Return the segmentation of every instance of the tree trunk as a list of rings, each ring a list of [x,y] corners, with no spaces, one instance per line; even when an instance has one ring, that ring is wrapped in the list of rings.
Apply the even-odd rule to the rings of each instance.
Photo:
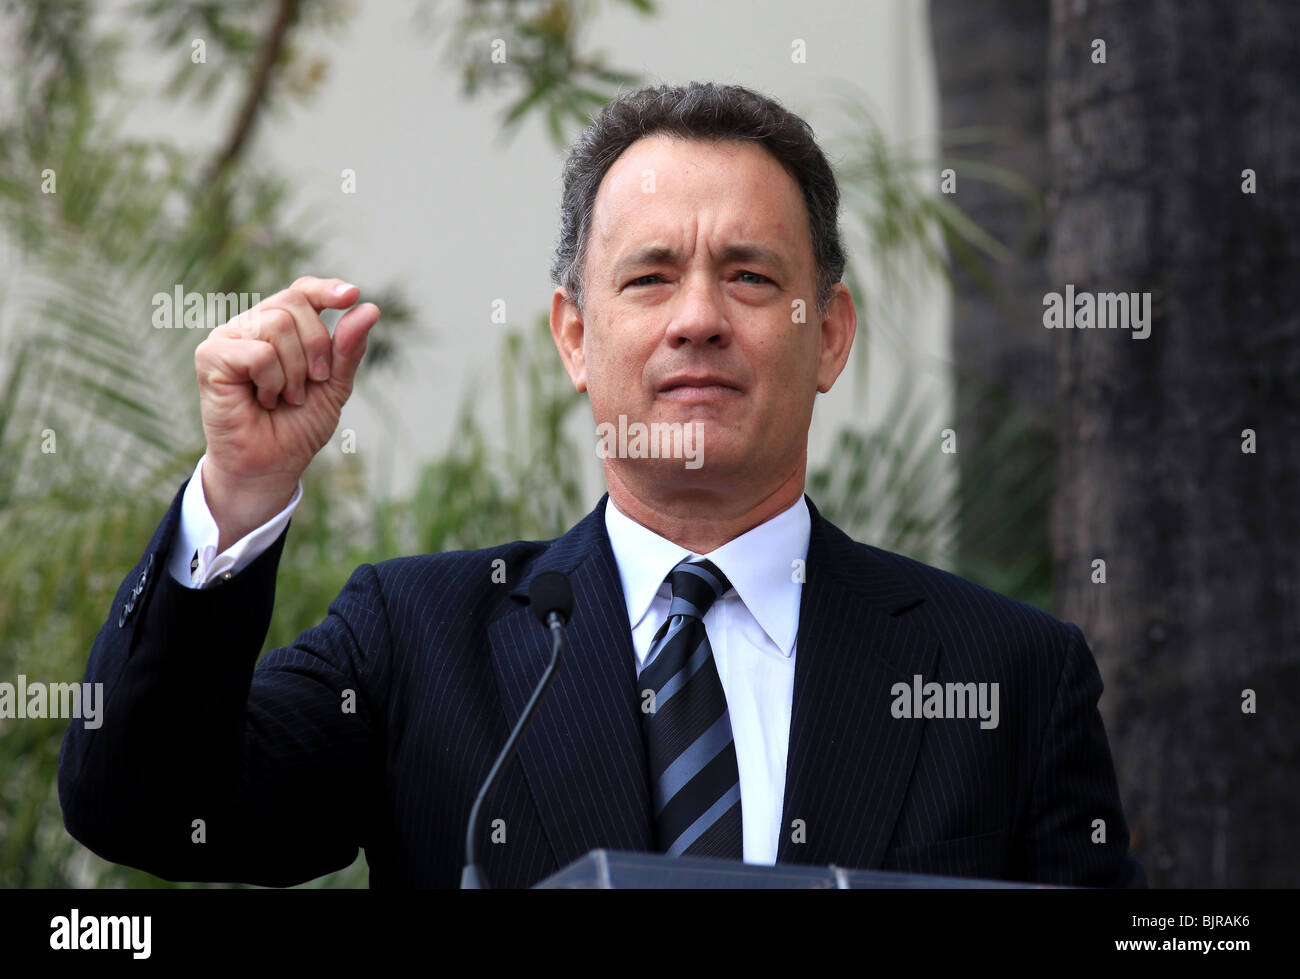
[[[931,0],[931,28],[939,85],[942,127],[945,132],[986,128],[990,131],[976,143],[952,147],[957,203],[979,226],[1016,252],[1014,261],[991,266],[988,282],[979,282],[960,264],[954,264],[952,339],[961,440],[958,456],[963,511],[958,534],[958,572],[997,589],[1042,606],[1051,602],[1050,498],[1055,436],[1052,414],[1056,386],[1050,339],[1041,325],[1041,301],[1047,288],[1046,239],[1040,215],[1011,188],[983,180],[964,161],[1005,168],[1043,189],[1050,171],[1046,143],[1046,84],[1049,13],[1042,0]],[[1011,421],[1019,422],[1015,439],[1002,443],[997,438]]]
[[[1044,330],[1057,356],[1060,406],[1058,488],[1052,523],[1058,614],[1084,628],[1106,680],[1106,720],[1136,848],[1154,886],[1300,886],[1300,572],[1300,184],[1296,179],[1300,150],[1300,4],[1256,0],[1129,3],[1053,0],[1048,135],[1056,196],[1050,243],[1051,290],[1152,293],[1150,337],[1136,340],[1128,329]],[[1243,193],[1243,169],[1256,173],[1257,193]],[[1106,583],[1094,583],[1092,561],[1105,560]],[[1255,432],[1257,452],[1243,452],[1245,429]],[[1105,41],[1105,64],[1094,63],[1095,39]],[[1247,690],[1257,697],[1257,713],[1242,710]]]

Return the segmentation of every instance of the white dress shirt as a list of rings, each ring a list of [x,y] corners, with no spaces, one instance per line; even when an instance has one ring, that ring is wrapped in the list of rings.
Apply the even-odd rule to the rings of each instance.
[[[776,860],[780,839],[794,683],[794,658],[803,575],[810,536],[810,515],[803,496],[790,508],[704,556],[690,552],[631,520],[610,501],[606,507],[606,526],[622,580],[639,676],[654,635],[669,613],[671,590],[666,577],[682,559],[706,557],[725,575],[734,588],[716,601],[703,618],[728,706],[739,770],[745,862],[772,865]]]
[[[630,519],[609,500],[604,515],[625,598],[639,676],[654,635],[669,613],[671,590],[667,578],[673,567],[683,559],[705,557],[716,565],[734,586],[705,613],[704,622],[726,699],[736,750],[742,801],[743,859],[749,863],[774,865],[779,849],[794,684],[795,652],[804,565],[810,540],[811,517],[802,494],[793,506],[704,556],[688,551]],[[200,459],[183,496],[179,531],[168,564],[171,575],[183,586],[198,588],[241,571],[277,540],[302,496],[301,480],[287,508],[218,555],[219,532],[203,494]]]

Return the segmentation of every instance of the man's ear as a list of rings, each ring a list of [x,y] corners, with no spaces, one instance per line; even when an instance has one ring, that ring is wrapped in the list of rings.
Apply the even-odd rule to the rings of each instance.
[[[565,369],[577,391],[585,392],[587,388],[585,356],[583,351],[584,327],[583,313],[569,297],[563,287],[557,287],[553,295],[550,317],[550,329]]]
[[[821,320],[821,349],[817,375],[818,391],[825,394],[829,391],[846,364],[856,332],[856,310],[849,288],[841,282],[835,285],[827,309]]]

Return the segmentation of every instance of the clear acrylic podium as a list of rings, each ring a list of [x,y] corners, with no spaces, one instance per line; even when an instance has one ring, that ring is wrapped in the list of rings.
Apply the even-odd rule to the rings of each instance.
[[[1041,888],[1049,885],[1015,883],[1005,881],[909,874],[895,872],[783,864],[769,866],[726,860],[695,858],[675,858],[656,853],[612,851],[597,848],[534,886],[538,888],[599,889],[712,889],[876,889]]]

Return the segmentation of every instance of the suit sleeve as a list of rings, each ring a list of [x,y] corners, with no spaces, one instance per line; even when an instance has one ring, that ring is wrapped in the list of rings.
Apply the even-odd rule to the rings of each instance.
[[[390,639],[377,573],[369,564],[359,567],[330,606],[325,620],[256,663],[271,619],[277,568],[286,533],[240,573],[210,589],[189,589],[174,580],[165,567],[179,518],[180,492],[142,559],[123,584],[92,647],[85,682],[103,684],[103,713],[96,730],[74,719],[65,735],[59,766],[59,795],[68,832],[100,856],[171,880],[238,881],[271,886],[294,885],[348,865],[370,834],[383,793],[383,677]]]
[[[1035,775],[1014,878],[1087,887],[1146,887],[1145,874],[1128,849],[1128,829],[1122,810],[1115,771],[1098,704],[1103,686],[1095,661],[1078,626],[1067,624],[1069,639],[1065,659],[1044,733]],[[1103,822],[1105,842],[1100,841],[1098,819]]]

